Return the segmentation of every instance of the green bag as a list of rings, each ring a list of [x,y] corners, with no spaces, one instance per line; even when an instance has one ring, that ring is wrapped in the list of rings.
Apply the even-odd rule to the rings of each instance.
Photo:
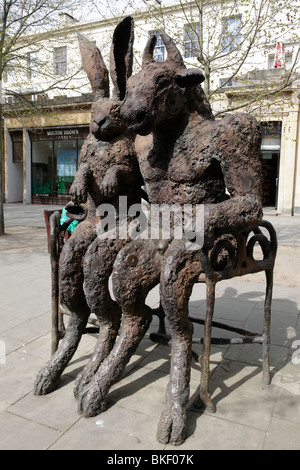
[[[60,224],[63,225],[63,223],[69,219],[69,217],[67,215],[66,209],[64,208],[63,207],[62,214],[60,221]],[[68,226],[67,230],[72,233],[73,233],[79,222],[76,220],[75,220]]]

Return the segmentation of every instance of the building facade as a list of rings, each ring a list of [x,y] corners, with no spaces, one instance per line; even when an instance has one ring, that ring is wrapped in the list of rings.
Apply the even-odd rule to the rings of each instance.
[[[91,91],[84,72],[80,71],[75,77],[67,95],[59,96],[50,91],[46,94],[34,94],[40,81],[37,73],[28,74],[23,81],[23,90],[32,92],[32,98],[40,111],[33,116],[22,113],[21,120],[16,106],[7,99],[4,123],[5,177],[5,202],[64,204],[69,201],[69,192],[78,164],[78,158],[82,144],[89,131],[90,109],[92,101]],[[270,83],[270,94],[264,97],[264,103],[257,108],[246,106],[238,110],[253,112],[261,124],[263,138],[261,150],[263,169],[263,204],[265,209],[292,215],[300,214],[300,82],[294,62],[298,45],[294,38],[285,42],[286,51],[283,64],[279,67],[274,67],[276,56],[276,39],[271,38],[263,49],[254,52],[238,75],[231,79],[218,68],[211,74],[211,81],[219,90],[212,102],[213,109],[217,112],[222,109],[235,109],[245,89],[255,85],[262,86],[262,81]],[[72,67],[78,66],[80,55],[77,39],[78,32],[96,42],[105,59],[109,56],[109,48],[113,29],[107,21],[90,21],[86,23],[78,23],[67,15],[63,36],[60,30],[52,32],[50,54],[46,62],[58,76],[66,75]],[[170,14],[170,29],[168,33],[176,39],[176,29],[171,18],[177,18],[175,22],[182,34],[182,41],[177,41],[188,66],[199,66],[197,59],[199,48],[195,39],[198,35],[196,14],[190,13],[192,20],[185,26],[186,20],[176,2],[165,7],[165,14]],[[135,69],[139,68],[139,60],[149,35],[155,33],[158,38],[154,54],[156,60],[166,60],[165,47],[159,36],[159,24],[149,16],[149,12],[139,11],[134,14],[136,33],[135,47],[136,53]],[[243,37],[240,27],[242,15],[238,13],[220,18],[220,35],[225,27],[229,32],[223,40],[223,51],[229,51],[233,47],[242,47]],[[274,87],[283,82],[288,75],[293,63],[293,80],[274,96]],[[38,63],[38,49],[29,52],[27,59]],[[48,41],[49,36],[41,37],[41,43]],[[6,76],[7,82],[14,79]]]

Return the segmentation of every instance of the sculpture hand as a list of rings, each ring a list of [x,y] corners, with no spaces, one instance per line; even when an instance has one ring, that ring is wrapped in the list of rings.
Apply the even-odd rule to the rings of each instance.
[[[100,185],[100,191],[105,198],[112,198],[116,196],[118,194],[119,184],[117,176],[117,172],[115,168],[111,167],[106,173]]]
[[[87,190],[86,185],[81,181],[77,181],[75,179],[70,189],[70,193],[72,201],[74,204],[79,205],[86,202],[87,200]]]

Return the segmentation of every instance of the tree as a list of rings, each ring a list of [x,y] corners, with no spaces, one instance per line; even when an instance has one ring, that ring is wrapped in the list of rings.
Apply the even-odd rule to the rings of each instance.
[[[242,108],[248,107],[248,111],[265,104],[266,97],[281,99],[280,93],[291,86],[298,77],[300,52],[300,0],[180,0],[176,1],[158,0],[117,0],[113,3],[106,0],[97,0],[96,4],[99,15],[120,17],[134,10],[136,19],[140,19],[144,9],[143,21],[136,22],[136,33],[141,35],[147,33],[145,26],[149,25],[158,32],[163,30],[170,34],[183,52],[187,65],[200,67],[205,74],[204,90],[212,103],[216,115]],[[279,70],[261,71],[267,69],[268,58],[274,55],[277,42],[284,43],[289,46],[286,66]],[[224,99],[224,90],[230,90],[236,89],[233,102]],[[265,63],[261,62],[263,56]]]
[[[72,78],[81,69],[81,64],[73,71],[72,75],[55,73],[48,65],[47,52],[52,36],[49,32],[59,28],[63,34],[66,24],[58,26],[58,16],[74,8],[77,4],[76,0],[0,0],[1,27],[0,32],[0,235],[4,235],[4,214],[3,205],[4,201],[3,174],[4,168],[3,161],[4,157],[3,140],[3,115],[5,99],[9,96],[19,103],[19,114],[21,106],[29,111],[34,112],[34,104],[31,100],[32,91],[24,89],[24,83],[32,76],[38,73],[40,80],[40,86],[34,90],[34,94],[42,94],[51,89],[72,89]],[[40,52],[39,56],[44,58],[43,62],[37,60],[34,51],[38,47]],[[73,21],[72,16],[67,13],[68,20]],[[6,89],[4,89],[4,78],[6,78]],[[10,80],[14,85],[9,88]],[[43,38],[47,39],[43,43]]]

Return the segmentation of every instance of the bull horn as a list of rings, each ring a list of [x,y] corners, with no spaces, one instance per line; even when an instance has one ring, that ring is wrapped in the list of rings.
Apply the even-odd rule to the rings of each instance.
[[[183,59],[182,56],[175,43],[167,33],[163,32],[161,32],[161,37],[166,47],[166,48],[168,55],[168,59],[175,62],[176,64],[180,65],[184,65]]]
[[[148,40],[148,41],[143,54],[142,67],[146,66],[149,63],[153,61],[153,53],[156,43],[157,39],[155,35]]]

